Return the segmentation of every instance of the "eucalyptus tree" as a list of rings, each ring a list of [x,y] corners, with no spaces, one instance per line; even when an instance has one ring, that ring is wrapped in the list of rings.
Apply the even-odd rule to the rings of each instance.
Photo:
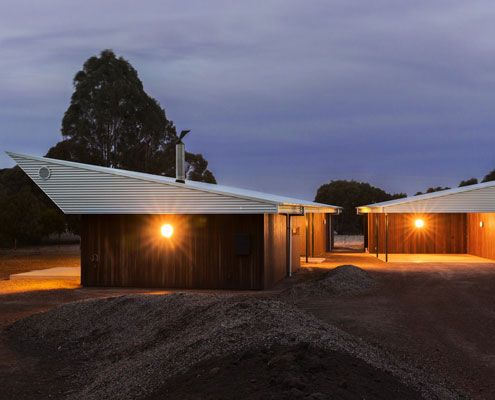
[[[69,106],[64,115],[61,128],[63,140],[49,150],[47,156],[49,157],[130,170],[171,176],[175,176],[175,155],[174,146],[178,139],[176,129],[173,122],[167,118],[165,111],[157,101],[146,93],[136,70],[128,61],[121,57],[117,57],[111,50],[104,50],[97,56],[90,57],[76,74],[73,81],[74,89]],[[215,183],[214,175],[207,168],[208,164],[202,155],[187,153],[186,158],[188,165],[188,178]]]

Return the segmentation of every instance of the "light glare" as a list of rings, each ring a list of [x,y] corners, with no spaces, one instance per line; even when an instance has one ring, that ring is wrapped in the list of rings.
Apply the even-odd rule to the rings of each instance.
[[[171,238],[173,234],[174,230],[171,224],[165,224],[161,226],[161,233],[163,237],[167,238]]]
[[[417,219],[416,218],[415,223],[416,228],[423,228],[425,224],[423,219]]]

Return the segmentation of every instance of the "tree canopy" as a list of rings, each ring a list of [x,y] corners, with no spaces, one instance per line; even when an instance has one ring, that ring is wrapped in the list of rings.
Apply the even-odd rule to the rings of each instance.
[[[483,183],[486,182],[495,181],[495,169],[494,169],[486,175],[485,176],[482,181]]]
[[[26,175],[18,166],[13,168],[0,170],[0,245],[4,245],[12,247],[16,247],[17,243],[29,243],[37,241],[41,236],[45,236],[51,233],[62,233],[66,228],[66,223],[63,215],[40,190]]]
[[[432,193],[436,192],[450,189],[450,187],[446,187],[438,186],[436,187],[431,187],[427,189],[425,193]],[[422,192],[418,192],[414,194],[417,195],[425,194]]]
[[[318,190],[315,199],[316,202],[335,205],[343,207],[342,215],[338,220],[338,224],[336,229],[339,234],[361,234],[363,231],[363,218],[356,214],[356,207],[403,197],[407,197],[405,193],[394,194],[390,194],[379,188],[373,186],[368,183],[344,180],[335,180],[323,185]]]
[[[470,178],[466,180],[463,180],[459,183],[459,187],[462,187],[471,185],[479,183],[477,178]]]
[[[100,55],[89,58],[74,78],[74,90],[70,104],[63,117],[61,131],[64,139],[47,152],[48,157],[155,174],[175,176],[175,144],[179,139],[173,122],[167,119],[165,111],[158,102],[146,93],[137,72],[128,61],[121,57],[117,57],[111,50],[104,50]],[[187,179],[216,183],[214,176],[208,169],[208,163],[201,154],[186,153]]]

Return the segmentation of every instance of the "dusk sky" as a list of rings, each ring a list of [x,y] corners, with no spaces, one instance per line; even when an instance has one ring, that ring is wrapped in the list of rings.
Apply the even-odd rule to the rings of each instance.
[[[159,101],[179,129],[193,129],[186,141],[187,150],[204,154],[219,183],[312,199],[318,186],[333,179],[354,179],[368,182],[392,192],[414,193],[430,186],[456,186],[462,178],[481,177],[495,167],[495,4],[491,1],[281,1],[105,1],[87,0],[83,2],[2,0],[0,9],[0,167],[12,167],[14,163],[2,152],[6,149],[40,156],[61,139],[60,126],[72,92],[72,79],[87,58],[109,48],[128,60],[138,71],[147,92]]]

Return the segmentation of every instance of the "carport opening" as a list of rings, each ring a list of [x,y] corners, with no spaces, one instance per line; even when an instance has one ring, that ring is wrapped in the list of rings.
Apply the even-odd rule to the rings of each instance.
[[[330,243],[327,250],[328,252],[345,253],[360,253],[365,252],[366,247],[367,229],[367,219],[358,219],[359,224],[356,226],[347,223],[345,214],[331,216],[331,223],[329,224],[330,230],[328,237],[330,238]]]
[[[363,236],[359,231],[354,234],[343,234],[342,229],[342,216],[335,214],[323,214],[315,213],[298,216],[292,216],[291,220],[292,242],[292,252],[299,255],[302,262],[308,262],[312,259],[312,262],[322,262],[328,253],[337,252],[343,253],[354,252],[364,252],[364,247]]]
[[[495,213],[370,213],[364,215],[363,222],[367,226],[365,230],[365,247],[366,251],[385,261],[401,260],[422,262],[421,260],[431,259],[438,262],[451,261],[453,256],[469,255],[489,259],[495,259]]]

